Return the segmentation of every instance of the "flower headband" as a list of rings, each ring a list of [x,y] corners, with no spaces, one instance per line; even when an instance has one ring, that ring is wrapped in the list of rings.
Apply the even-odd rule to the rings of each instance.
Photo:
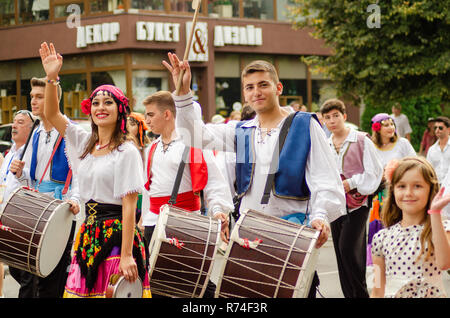
[[[392,117],[390,116],[386,113],[379,113],[372,117],[371,121],[372,125],[372,131],[373,131],[377,132],[381,130],[381,126],[383,122],[387,120],[391,120],[393,121]]]
[[[396,159],[391,159],[386,165],[384,169],[384,177],[386,181],[390,184],[391,184],[392,178],[395,171],[399,165],[400,161]]]
[[[81,109],[84,114],[89,115],[91,114],[91,110],[92,102],[93,98],[101,91],[108,92],[115,97],[118,102],[118,114],[119,112],[118,120],[121,120],[121,129],[123,133],[126,133],[126,119],[128,114],[130,110],[129,108],[128,99],[124,94],[118,87],[111,85],[101,85],[94,90],[88,99],[84,99],[81,103]]]
[[[432,170],[433,170],[433,167],[426,160],[419,157],[416,157],[413,156],[409,157],[405,157],[399,160],[397,159],[393,159],[389,161],[386,165],[384,169],[384,177],[386,181],[390,184],[392,183],[392,179],[395,171],[399,166],[401,162],[402,163],[406,161],[416,161],[426,166]]]

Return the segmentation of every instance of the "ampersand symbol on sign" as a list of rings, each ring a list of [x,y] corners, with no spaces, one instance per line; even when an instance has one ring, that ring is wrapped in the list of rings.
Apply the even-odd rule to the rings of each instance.
[[[204,41],[202,41],[202,32],[200,29],[196,29],[194,33],[195,38],[195,42],[193,44],[193,51],[197,54],[201,54],[199,53],[205,54],[206,52],[204,46]]]

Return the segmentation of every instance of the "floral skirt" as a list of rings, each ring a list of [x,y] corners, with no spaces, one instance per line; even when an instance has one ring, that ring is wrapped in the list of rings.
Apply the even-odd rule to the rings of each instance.
[[[120,259],[120,251],[122,232],[122,224],[120,219],[97,219],[92,222],[84,222],[80,228],[74,244],[74,255],[71,264],[65,290],[64,297],[84,297],[105,298],[111,275],[118,274]],[[133,256],[137,264],[139,275],[143,284],[143,297],[147,298],[151,296],[148,271],[148,258],[144,241],[139,231],[135,229],[133,248]]]
[[[82,274],[81,275],[80,267],[77,263],[75,255],[72,260],[63,298],[106,298],[106,293],[109,283],[110,275],[118,273],[120,258],[120,247],[114,247],[109,256],[99,266],[97,274],[97,279],[92,289],[89,289],[86,285],[86,281]],[[148,273],[146,273],[143,283],[143,298],[151,298],[150,284],[148,278]]]

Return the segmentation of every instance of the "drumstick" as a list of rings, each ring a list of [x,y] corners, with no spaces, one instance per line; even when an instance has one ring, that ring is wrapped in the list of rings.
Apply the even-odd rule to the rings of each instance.
[[[28,136],[27,141],[26,141],[24,149],[20,156],[19,160],[22,161],[23,158],[29,143],[33,134],[34,129],[39,125],[40,121],[39,119],[36,119],[34,122],[29,135]]]
[[[40,121],[39,119],[36,119],[33,124],[33,125],[29,134],[26,142],[22,153],[21,154],[19,158],[20,161],[22,161],[28,146],[30,141],[33,134],[34,129],[39,125]],[[15,171],[14,174],[16,174]]]
[[[192,7],[195,11],[191,27],[189,38],[186,46],[184,55],[183,60],[184,61],[188,59],[190,49],[192,42],[193,35],[195,28],[197,20],[201,2],[200,0],[194,0],[192,3]],[[178,94],[181,88],[182,80],[182,79],[184,75],[185,71],[183,68],[180,73],[178,80],[176,84],[176,94]]]

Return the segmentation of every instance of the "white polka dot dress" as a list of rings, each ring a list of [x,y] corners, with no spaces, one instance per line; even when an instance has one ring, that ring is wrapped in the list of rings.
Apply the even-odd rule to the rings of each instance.
[[[424,254],[418,259],[421,249],[420,236],[424,225],[415,225],[404,228],[398,223],[390,227],[380,230],[374,237],[372,243],[372,256],[384,257],[385,263],[386,278],[385,297],[407,297],[411,298],[432,297],[446,297],[443,285],[441,272],[436,265],[433,253],[430,260],[425,262]],[[450,221],[446,220],[443,222],[445,231],[450,231]],[[425,251],[429,250],[426,246]]]

